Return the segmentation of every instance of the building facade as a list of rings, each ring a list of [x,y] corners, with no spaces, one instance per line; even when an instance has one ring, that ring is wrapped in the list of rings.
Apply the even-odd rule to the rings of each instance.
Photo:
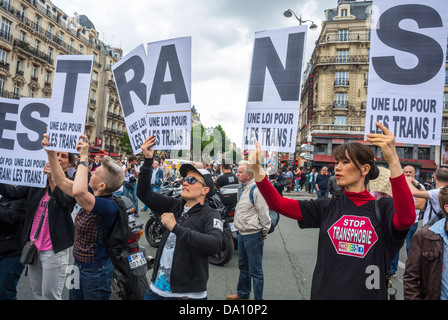
[[[0,17],[1,21],[0,38],[0,96],[5,98],[18,99],[22,97],[51,98],[56,59],[58,55],[93,55],[94,62],[88,109],[86,117],[86,132],[94,153],[102,150],[102,154],[110,154],[118,157],[123,155],[119,146],[119,138],[125,130],[125,126],[112,73],[112,65],[120,59],[122,53],[120,49],[111,48],[99,40],[99,34],[90,20],[84,15],[75,15],[71,18],[49,0],[1,0],[0,5]]]
[[[298,131],[298,144],[311,143],[314,147],[314,157],[312,165],[318,168],[325,165],[334,167],[334,159],[331,155],[334,148],[339,145],[351,142],[358,142],[370,145],[379,163],[384,162],[381,149],[364,141],[364,132],[368,83],[370,39],[372,1],[339,0],[336,8],[325,10],[325,19],[322,25],[322,29],[311,58],[306,68],[304,84],[301,97],[300,116]],[[397,151],[402,165],[411,164],[424,176],[435,171],[440,155],[440,148],[435,146],[402,144],[397,143]],[[444,111],[444,131],[448,141],[448,108],[446,115]],[[445,93],[445,101],[448,101],[448,94]]]

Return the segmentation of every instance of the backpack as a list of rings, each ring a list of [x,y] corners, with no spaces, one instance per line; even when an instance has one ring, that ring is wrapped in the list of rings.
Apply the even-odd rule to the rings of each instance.
[[[108,254],[112,260],[116,260],[120,256],[122,252],[126,247],[129,239],[131,235],[131,229],[128,222],[128,211],[132,210],[133,206],[130,209],[125,203],[122,197],[113,196],[112,201],[116,203],[118,207],[118,213],[116,218],[108,234],[104,234],[101,223],[99,223],[99,237],[101,243],[101,239],[104,239],[104,243],[106,246],[106,250]],[[99,222],[98,218],[96,222]]]
[[[269,214],[271,221],[271,226],[269,232],[268,230],[268,234],[274,232],[275,228],[279,222],[280,216],[278,212],[271,210],[269,210]],[[253,194],[256,187],[257,189],[257,186],[255,185],[251,188],[249,196],[252,204],[253,206],[254,204],[254,196]]]
[[[435,211],[432,205],[432,203],[429,199],[428,203],[429,201],[430,208],[428,220],[425,226],[431,226],[443,218],[443,214],[441,210],[438,212]],[[431,215],[434,213],[434,216]]]

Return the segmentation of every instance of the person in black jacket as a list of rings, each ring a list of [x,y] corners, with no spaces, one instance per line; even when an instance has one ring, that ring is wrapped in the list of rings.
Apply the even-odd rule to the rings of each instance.
[[[197,169],[189,164],[183,164],[180,169],[183,180],[181,199],[177,199],[152,192],[150,185],[152,173],[152,166],[154,151],[155,137],[151,136],[141,146],[145,159],[144,163],[140,170],[140,176],[137,186],[137,197],[156,214],[161,215],[161,221],[165,229],[155,257],[153,274],[150,287],[145,295],[144,300],[200,299],[207,299],[207,283],[209,275],[208,270],[209,266],[208,257],[215,254],[219,251],[223,237],[223,227],[220,214],[209,206],[206,199],[214,193],[214,183],[209,171],[202,169]]]
[[[21,199],[12,201],[4,197],[0,198],[0,300],[17,300],[17,292],[16,287],[25,266],[20,261],[21,254],[23,246],[23,231],[26,203],[26,199]]]

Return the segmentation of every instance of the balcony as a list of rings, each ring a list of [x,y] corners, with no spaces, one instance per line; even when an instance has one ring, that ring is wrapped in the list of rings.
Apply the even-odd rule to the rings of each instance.
[[[363,125],[352,125],[326,124],[312,124],[309,131],[313,133],[313,134],[318,133],[339,133],[360,134],[364,134],[365,126]]]
[[[48,55],[32,47],[26,42],[18,39],[14,39],[13,46],[18,47],[24,51],[31,54],[36,57],[43,60],[51,65],[53,65],[54,60]]]
[[[369,62],[368,55],[350,55],[352,56],[341,58],[342,57],[332,56],[319,56],[314,63],[315,66],[320,65],[342,64],[368,64]]]
[[[333,105],[333,109],[344,109],[344,110],[348,109],[348,101],[335,101]]]
[[[318,44],[323,44],[333,42],[370,42],[370,38],[369,34],[354,34],[350,33],[350,35],[342,35],[342,36],[337,34],[327,35],[323,37],[318,40]]]
[[[340,80],[335,80],[334,85],[336,87],[348,87],[349,85],[349,81],[345,79],[338,79]]]

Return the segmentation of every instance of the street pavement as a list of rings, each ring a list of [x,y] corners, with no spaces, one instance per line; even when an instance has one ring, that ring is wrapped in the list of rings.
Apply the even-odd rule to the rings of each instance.
[[[296,221],[285,217],[281,217],[275,232],[269,235],[265,241],[263,264],[265,278],[264,291],[264,300],[309,300],[312,276],[316,260],[318,236],[318,229],[300,229]],[[210,264],[209,272],[210,276],[208,283],[208,300],[223,300],[229,294],[235,293],[239,272],[237,251],[234,251],[231,261],[223,266],[215,266]],[[403,300],[403,285],[402,280],[406,255],[405,246],[400,253],[399,269],[396,276],[393,280],[394,287],[398,290],[397,299]],[[33,297],[29,283],[29,279],[22,274],[18,287],[18,300],[32,300]],[[316,198],[316,196],[305,192],[284,193],[285,197],[301,200]],[[147,250],[147,254],[154,256],[157,249],[150,247],[143,235],[140,242]],[[140,212],[139,220],[145,223],[149,217],[148,213]],[[63,296],[64,301],[68,299],[68,290],[64,287]],[[113,293],[110,300],[118,300],[117,296]],[[148,280],[151,276],[152,270],[147,272]],[[141,202],[139,208],[143,208]]]

